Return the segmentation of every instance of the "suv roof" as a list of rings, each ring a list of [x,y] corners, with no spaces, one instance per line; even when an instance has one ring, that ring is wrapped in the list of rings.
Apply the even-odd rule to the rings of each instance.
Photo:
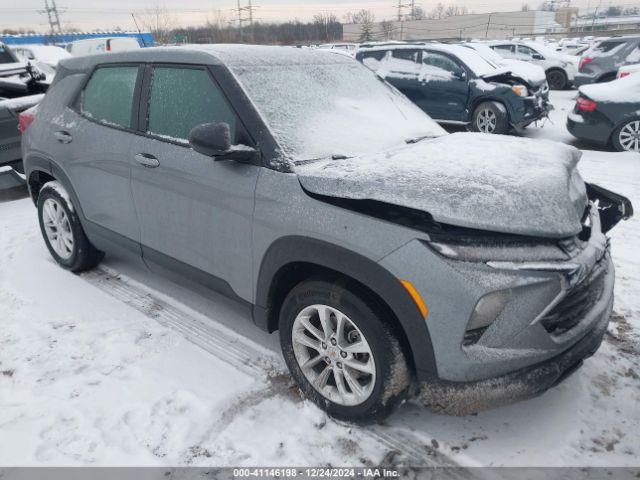
[[[70,72],[88,70],[99,64],[134,62],[152,62],[189,63],[211,65],[248,66],[253,65],[302,65],[320,62],[324,64],[343,63],[352,63],[349,58],[333,54],[325,49],[300,49],[275,46],[242,45],[232,44],[206,44],[204,45],[190,45],[170,47],[157,47],[106,53],[69,58],[62,60],[60,65]]]

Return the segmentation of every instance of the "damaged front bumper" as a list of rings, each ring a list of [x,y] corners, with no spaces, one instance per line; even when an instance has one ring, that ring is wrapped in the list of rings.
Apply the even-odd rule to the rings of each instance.
[[[418,398],[427,407],[436,412],[460,416],[494,408],[537,396],[564,380],[582,365],[583,360],[594,354],[600,346],[609,321],[613,300],[611,295],[600,314],[600,319],[588,333],[568,350],[553,358],[540,363],[499,377],[470,382],[450,382],[437,379],[419,384]],[[610,278],[611,288],[614,280]]]

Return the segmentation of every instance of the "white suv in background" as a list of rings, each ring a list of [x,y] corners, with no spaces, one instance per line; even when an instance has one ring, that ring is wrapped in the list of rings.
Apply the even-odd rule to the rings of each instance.
[[[578,57],[562,54],[536,42],[518,41],[511,41],[510,40],[489,42],[489,46],[504,58],[531,62],[542,67],[545,71],[550,88],[556,90],[561,90],[566,88],[573,84],[579,61]]]

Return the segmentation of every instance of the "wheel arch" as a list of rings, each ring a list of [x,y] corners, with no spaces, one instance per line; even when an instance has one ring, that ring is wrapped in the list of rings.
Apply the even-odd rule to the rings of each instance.
[[[38,194],[42,186],[49,181],[55,180],[61,183],[69,195],[76,211],[82,223],[84,223],[85,219],[79,200],[70,180],[62,168],[53,161],[43,157],[31,154],[25,162],[25,170],[27,174],[27,182],[31,198],[37,204]]]
[[[355,282],[372,294],[382,307],[387,310],[407,354],[410,365],[420,378],[429,378],[437,376],[436,367],[432,344],[427,324],[410,296],[397,278],[377,263],[359,254],[342,247],[321,240],[299,236],[288,236],[276,240],[268,249],[263,258],[257,280],[253,315],[256,325],[268,332],[277,331],[280,311],[283,301],[289,291],[301,281],[319,275],[342,277]]]

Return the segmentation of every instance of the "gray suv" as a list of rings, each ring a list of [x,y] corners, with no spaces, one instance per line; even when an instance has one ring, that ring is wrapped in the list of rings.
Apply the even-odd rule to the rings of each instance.
[[[603,41],[585,52],[580,59],[579,70],[575,78],[575,85],[579,87],[583,85],[611,81],[615,79],[619,68],[624,65],[640,63],[640,36],[630,36],[626,37],[615,37]]]
[[[475,133],[447,134],[403,95],[353,59],[328,52],[256,46],[203,46],[151,49],[63,60],[51,88],[35,113],[24,120],[23,153],[30,192],[36,204],[43,237],[54,260],[74,273],[96,266],[106,252],[142,258],[150,269],[223,292],[250,307],[255,324],[268,332],[279,331],[284,358],[302,392],[334,417],[363,422],[381,419],[406,397],[414,394],[435,411],[464,414],[538,394],[561,380],[599,347],[612,309],[614,276],[606,231],[633,212],[627,199],[582,181],[577,171],[578,150],[557,144]]]

